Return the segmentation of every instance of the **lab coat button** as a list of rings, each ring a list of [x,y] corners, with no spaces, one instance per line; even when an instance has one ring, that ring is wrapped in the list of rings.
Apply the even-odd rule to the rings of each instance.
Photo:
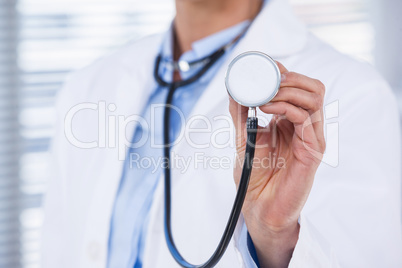
[[[92,261],[96,261],[99,260],[100,256],[100,244],[98,242],[94,241],[93,241],[89,243],[87,247],[87,252],[88,256]]]

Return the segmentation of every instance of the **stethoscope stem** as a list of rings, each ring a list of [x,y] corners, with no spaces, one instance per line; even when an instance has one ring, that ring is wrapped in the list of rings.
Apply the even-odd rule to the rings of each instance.
[[[255,118],[257,116],[256,113],[256,108],[254,107],[249,107],[248,114],[248,118]]]

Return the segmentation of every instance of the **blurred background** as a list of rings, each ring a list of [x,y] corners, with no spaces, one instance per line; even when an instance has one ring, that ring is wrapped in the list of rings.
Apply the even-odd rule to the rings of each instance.
[[[27,268],[39,268],[40,232],[43,216],[41,205],[49,175],[49,159],[48,148],[54,120],[54,98],[67,74],[89,64],[97,58],[114,50],[131,40],[166,29],[174,15],[174,1],[166,0],[0,0],[0,268],[22,267]],[[402,45],[402,17],[399,13],[402,9],[402,0],[291,0],[296,13],[308,26],[312,32],[342,52],[374,65],[380,70],[392,86],[398,98],[399,106],[402,114],[402,56],[400,52]]]

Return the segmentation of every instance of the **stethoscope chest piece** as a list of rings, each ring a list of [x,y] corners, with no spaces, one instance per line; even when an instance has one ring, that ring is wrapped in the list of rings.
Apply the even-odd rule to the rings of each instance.
[[[257,107],[266,104],[274,98],[278,91],[281,80],[281,73],[275,61],[269,56],[263,53],[255,51],[250,51],[241,54],[234,58],[229,65],[226,73],[225,84],[228,92],[235,101],[244,106],[251,107]]]

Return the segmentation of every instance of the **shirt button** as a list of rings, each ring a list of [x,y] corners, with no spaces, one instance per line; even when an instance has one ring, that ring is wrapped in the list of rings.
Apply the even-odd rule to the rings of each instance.
[[[98,242],[94,241],[93,241],[89,243],[87,247],[87,252],[88,256],[92,261],[96,261],[99,260],[100,256],[100,244]]]

